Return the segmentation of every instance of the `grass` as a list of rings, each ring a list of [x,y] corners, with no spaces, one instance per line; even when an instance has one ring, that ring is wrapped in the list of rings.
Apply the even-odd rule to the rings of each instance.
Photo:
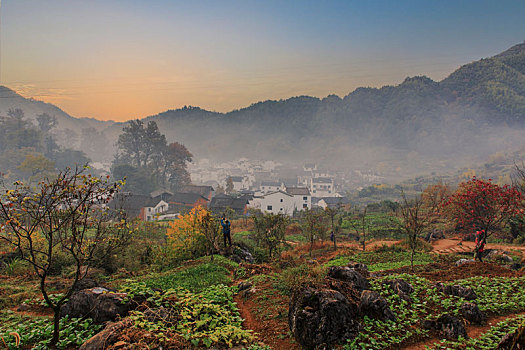
[[[369,271],[376,271],[396,269],[401,267],[410,266],[410,252],[402,251],[376,252],[373,251],[369,252],[360,252],[356,254],[348,256],[340,256],[324,264],[325,267],[336,266],[342,266],[346,265],[350,262],[356,262],[366,264],[368,267]],[[432,255],[424,253],[416,253],[414,257],[414,265],[425,265],[434,262],[434,258]]]
[[[174,272],[160,274],[155,276],[144,279],[143,281],[148,287],[155,288],[159,288],[165,290],[173,288],[181,287],[193,292],[199,292],[204,290],[209,287],[220,284],[231,284],[230,271],[226,268],[213,263],[202,263],[204,264],[197,265]]]

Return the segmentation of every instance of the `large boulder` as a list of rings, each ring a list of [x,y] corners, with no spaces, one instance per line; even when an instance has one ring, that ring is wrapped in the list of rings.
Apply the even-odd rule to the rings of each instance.
[[[355,289],[359,291],[366,290],[370,289],[370,285],[367,279],[355,269],[348,267],[334,266],[329,268],[328,272],[328,276],[335,279],[347,282]]]
[[[473,289],[469,287],[464,287],[460,285],[446,285],[440,282],[438,282],[435,286],[438,292],[441,292],[445,294],[450,295],[461,297],[467,300],[473,300],[477,298],[477,296]]]
[[[120,317],[124,316],[137,305],[134,301],[125,301],[127,296],[125,293],[118,293],[112,292],[105,288],[99,287],[85,289],[74,293],[66,304],[61,308],[61,316],[66,316],[78,318],[85,317],[92,318],[94,323],[102,323],[108,321],[113,321]]]
[[[460,312],[464,318],[468,321],[472,323],[481,324],[485,321],[486,318],[477,305],[473,303],[465,302],[460,308]]]
[[[396,317],[389,307],[388,303],[385,298],[378,293],[374,291],[364,290],[361,295],[361,299],[359,304],[359,308],[360,312],[363,316],[367,316],[371,318],[378,319],[384,321],[388,320],[395,321]]]
[[[451,340],[457,340],[460,336],[466,339],[467,335],[466,330],[463,322],[457,318],[451,315],[446,314],[441,316],[436,320],[427,320],[423,321],[423,328],[428,329],[433,329],[438,331],[442,337]]]
[[[391,289],[403,299],[407,301],[411,301],[410,294],[415,291],[411,284],[402,279],[395,279],[391,280],[383,281],[383,285],[388,285]]]
[[[359,316],[359,309],[357,303],[350,302],[345,296],[336,290],[328,289],[316,289],[312,287],[305,287],[296,291],[292,296],[290,302],[288,318],[289,327],[297,342],[307,349],[324,349],[329,348],[333,345],[355,337],[359,330],[360,326],[357,320]]]

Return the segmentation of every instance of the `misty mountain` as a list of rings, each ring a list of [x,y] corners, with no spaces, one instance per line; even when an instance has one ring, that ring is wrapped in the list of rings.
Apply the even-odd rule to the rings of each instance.
[[[359,88],[342,98],[332,95],[322,99],[306,96],[299,96],[284,100],[258,102],[248,107],[226,113],[211,112],[193,106],[170,110],[145,118],[144,122],[155,121],[168,140],[182,142],[198,158],[225,160],[241,157],[271,159],[299,164],[305,161],[314,161],[336,169],[373,169],[401,177],[420,172],[446,171],[486,159],[488,155],[498,152],[514,151],[524,146],[525,134],[525,42],[493,57],[465,64],[439,83],[424,76],[406,78],[400,85],[377,88]],[[78,134],[91,121],[72,118],[54,106],[22,98],[23,102],[34,110],[45,107],[60,113],[59,128],[73,128]],[[107,141],[104,147],[112,147],[121,132],[124,123],[108,123],[97,128]],[[97,160],[102,152],[98,148],[95,153],[85,150],[91,158]],[[0,111],[5,111],[6,98],[0,100]],[[111,154],[113,150],[102,153]]]

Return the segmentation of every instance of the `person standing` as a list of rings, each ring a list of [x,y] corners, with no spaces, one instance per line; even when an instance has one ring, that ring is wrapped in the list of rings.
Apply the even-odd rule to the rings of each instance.
[[[476,235],[475,242],[476,246],[475,251],[474,261],[477,257],[481,263],[482,261],[482,255],[484,250],[485,242],[485,230],[479,230],[481,231],[476,231]]]
[[[225,219],[224,215],[221,219],[221,224],[223,233],[224,243],[225,248],[227,248],[227,240],[229,243],[229,245],[230,249],[232,245],[231,238],[231,225],[228,219]]]

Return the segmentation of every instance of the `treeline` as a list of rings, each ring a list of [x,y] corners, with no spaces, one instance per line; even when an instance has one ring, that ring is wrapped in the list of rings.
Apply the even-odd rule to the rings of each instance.
[[[73,168],[77,165],[83,166],[90,161],[83,152],[58,145],[54,133],[57,122],[55,117],[45,113],[37,115],[37,126],[26,119],[22,109],[10,109],[6,116],[0,116],[0,168],[1,178],[8,180],[25,180],[31,183],[35,183],[54,174],[59,170],[69,167]]]

